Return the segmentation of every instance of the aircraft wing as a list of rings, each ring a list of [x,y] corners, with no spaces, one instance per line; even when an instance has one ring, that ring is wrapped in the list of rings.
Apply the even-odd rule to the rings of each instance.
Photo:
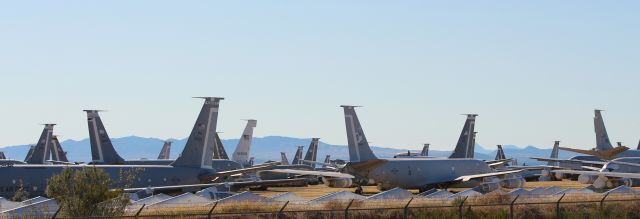
[[[509,160],[498,160],[490,162],[484,161],[487,163],[489,167],[492,167],[502,165],[507,163],[511,161]]]
[[[460,181],[465,182],[470,180],[473,179],[488,177],[494,176],[498,176],[515,173],[518,173],[524,170],[512,170],[510,171],[492,172],[493,173],[478,174],[461,176],[455,179],[455,181]]]
[[[622,146],[620,147],[616,147],[612,149],[596,151],[597,150],[588,150],[578,149],[563,147],[559,147],[559,149],[574,152],[583,154],[592,155],[602,159],[609,160],[613,159],[616,155],[629,149],[628,147]]]
[[[535,157],[531,157],[531,159],[534,159],[539,161],[543,161],[560,162],[577,162],[585,164],[602,165],[606,164],[606,162],[602,161],[593,161],[575,160],[563,159],[547,158]]]
[[[338,172],[318,171],[295,170],[293,169],[274,169],[272,170],[261,170],[264,172],[286,173],[291,174],[299,175],[322,176],[326,177],[345,178],[356,178],[352,175]]]
[[[271,163],[270,163],[259,165],[254,166],[246,168],[238,169],[234,170],[217,172],[207,175],[201,177],[202,180],[209,181],[213,181],[221,177],[231,176],[244,173],[255,172],[262,170],[267,169],[280,164],[279,162],[273,162]]]
[[[640,179],[640,173],[631,173],[613,172],[609,172],[589,171],[585,171],[565,170],[555,170],[551,172],[557,173],[576,174],[582,175],[582,174],[586,175],[595,176],[603,176],[607,177],[624,178]]]
[[[154,193],[177,191],[187,192],[192,191],[197,191],[205,188],[212,187],[221,187],[226,188],[229,190],[239,189],[240,188],[254,186],[262,186],[275,185],[290,184],[306,182],[306,179],[281,179],[277,180],[267,180],[251,181],[231,182],[219,183],[197,184],[184,185],[168,186],[155,187],[133,188],[127,188],[122,190],[127,193],[133,193],[146,190],[150,193]]]

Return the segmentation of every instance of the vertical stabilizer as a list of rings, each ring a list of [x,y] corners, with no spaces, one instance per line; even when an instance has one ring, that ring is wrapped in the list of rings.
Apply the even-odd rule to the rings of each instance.
[[[285,152],[281,152],[281,165],[289,165],[289,162]]]
[[[315,162],[317,158],[318,143],[319,139],[320,138],[312,138],[312,140],[310,144],[306,154],[304,158],[304,160],[308,161],[312,161]],[[315,168],[315,163],[309,163],[309,165],[313,168]]]
[[[594,128],[596,136],[596,150],[606,150],[613,149],[613,147],[608,136],[603,119],[601,113],[602,110],[595,109],[597,110],[594,110],[595,114],[594,119]]]
[[[35,151],[35,146],[33,145],[31,145],[29,150],[26,156],[25,155],[25,160],[23,161],[27,162],[33,154],[34,149]]]
[[[294,157],[292,161],[292,164],[295,165],[303,164],[302,159],[303,149],[304,147],[302,146],[298,146],[297,150]]]
[[[0,151],[0,160],[5,160],[6,158],[5,154],[3,154],[5,153]]]
[[[475,137],[475,133],[476,134],[474,130],[475,126],[475,120],[478,115],[476,114],[466,114],[467,118],[464,125],[454,151],[449,158],[474,158]]]
[[[67,158],[66,153],[62,148],[57,136],[53,135],[55,136],[52,136],[52,140],[51,154],[52,160],[64,162],[69,162]]]
[[[223,144],[222,143],[218,133],[216,133],[215,136],[215,145],[214,149],[213,158],[216,159],[229,160],[229,158],[227,154]]]
[[[637,150],[640,150],[640,141],[639,141],[637,146]]]
[[[180,156],[170,165],[177,166],[199,168],[208,169],[212,169],[212,163],[213,153],[219,108],[219,102],[225,98],[211,97],[201,97],[205,100],[197,119],[189,136],[186,144]]]
[[[559,149],[559,145],[560,141],[555,141],[554,144],[552,151],[550,155],[550,158],[555,159],[559,158],[558,157]],[[558,166],[558,162],[556,161],[549,161],[547,164],[547,165],[552,166]]]
[[[503,150],[502,145],[497,145],[497,152],[496,156],[494,160],[502,160],[506,159],[506,157]]]
[[[327,164],[330,164],[331,163],[330,156],[331,155],[326,155],[326,157],[323,163],[324,163],[322,166],[322,168],[327,168]]]
[[[421,152],[420,156],[428,156],[429,152],[430,143],[429,145],[429,143],[425,143]]]
[[[250,154],[250,150],[252,139],[254,129],[257,124],[257,120],[249,119],[246,125],[242,135],[236,148],[232,156],[232,160],[244,165],[248,164]]]
[[[170,158],[170,154],[171,146],[172,142],[170,141],[164,141],[164,143],[159,155],[157,159],[168,159]]]
[[[33,150],[32,154],[28,157],[26,162],[29,164],[43,164],[49,159],[50,153],[50,148],[52,144],[51,142],[54,124],[46,124],[37,143]]]
[[[362,127],[355,111],[356,106],[349,106],[343,105],[344,112],[346,128],[348,144],[349,152],[349,157],[351,162],[358,162],[378,159],[372,151],[366,138]]]
[[[108,135],[99,115],[99,110],[83,110],[87,113],[90,143],[91,147],[92,159],[94,163],[115,164],[119,164],[124,163],[124,159],[116,152],[114,147]]]

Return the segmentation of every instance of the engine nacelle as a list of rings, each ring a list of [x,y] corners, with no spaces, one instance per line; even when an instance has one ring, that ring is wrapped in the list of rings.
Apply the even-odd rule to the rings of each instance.
[[[482,183],[475,188],[474,189],[481,191],[484,193],[488,193],[489,192],[494,191],[500,188],[501,184],[502,183],[494,182],[485,182],[487,183]]]
[[[566,178],[566,175],[562,173],[555,173],[554,175],[556,179],[561,180]]]
[[[584,184],[590,184],[594,183],[598,176],[592,175],[581,174],[578,178],[578,182]]]
[[[510,179],[506,179],[501,181],[500,184],[501,187],[506,188],[512,189],[515,188],[520,188],[524,185],[525,181],[523,178],[514,178]]]
[[[630,187],[636,187],[640,185],[640,181],[636,179],[624,178],[620,180],[622,185],[623,185]]]
[[[607,187],[607,184],[609,180],[607,177],[603,176],[599,176],[593,183],[592,185],[596,188],[599,189],[603,189]]]
[[[322,180],[324,184],[330,187],[337,188],[350,188],[353,184],[353,183],[352,179],[348,178],[332,178],[322,177]]]

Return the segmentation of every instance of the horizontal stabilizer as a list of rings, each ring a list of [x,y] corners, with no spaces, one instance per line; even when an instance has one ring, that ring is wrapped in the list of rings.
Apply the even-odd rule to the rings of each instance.
[[[314,171],[296,170],[292,169],[275,169],[271,170],[263,170],[263,172],[285,173],[298,175],[315,176],[332,177],[339,178],[356,178],[352,175],[338,172]]]
[[[605,160],[610,160],[616,158],[616,154],[617,155],[629,149],[628,147],[617,147],[612,149],[604,150],[590,150],[578,149],[562,147],[559,147],[559,149],[583,154],[592,155]]]

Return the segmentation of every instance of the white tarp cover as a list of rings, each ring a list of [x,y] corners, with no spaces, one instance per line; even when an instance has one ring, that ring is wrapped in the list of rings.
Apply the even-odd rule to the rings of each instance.
[[[278,194],[271,197],[270,200],[275,201],[284,202],[288,201],[294,203],[299,203],[307,201],[303,198],[294,194],[295,193],[289,192],[285,192],[287,193]]]
[[[460,197],[466,197],[481,196],[482,194],[472,189],[469,189],[462,191],[458,193],[452,195],[447,198],[451,199],[454,199]]]
[[[336,200],[362,200],[367,197],[360,195],[347,191],[339,191],[341,192],[336,192],[325,195],[309,201],[309,203],[316,203],[329,201]]]
[[[221,199],[216,202],[220,203],[241,202],[265,202],[269,201],[267,198],[260,196],[250,192],[246,191],[226,198]]]
[[[368,197],[364,200],[379,200],[404,199],[409,199],[414,196],[413,195],[412,193],[406,190],[399,188],[396,188],[382,192],[376,194]]]
[[[437,191],[423,197],[431,199],[437,199],[446,198],[454,194],[445,190],[439,190]]]
[[[190,193],[185,193],[181,195],[180,195],[164,200],[157,202],[153,204],[147,205],[149,207],[160,207],[165,206],[169,207],[190,206],[200,206],[209,204],[212,202],[207,198],[203,197]]]
[[[27,205],[3,211],[1,216],[4,218],[49,218],[57,211],[59,206],[55,200],[51,199],[48,199],[43,201],[37,202]]]

